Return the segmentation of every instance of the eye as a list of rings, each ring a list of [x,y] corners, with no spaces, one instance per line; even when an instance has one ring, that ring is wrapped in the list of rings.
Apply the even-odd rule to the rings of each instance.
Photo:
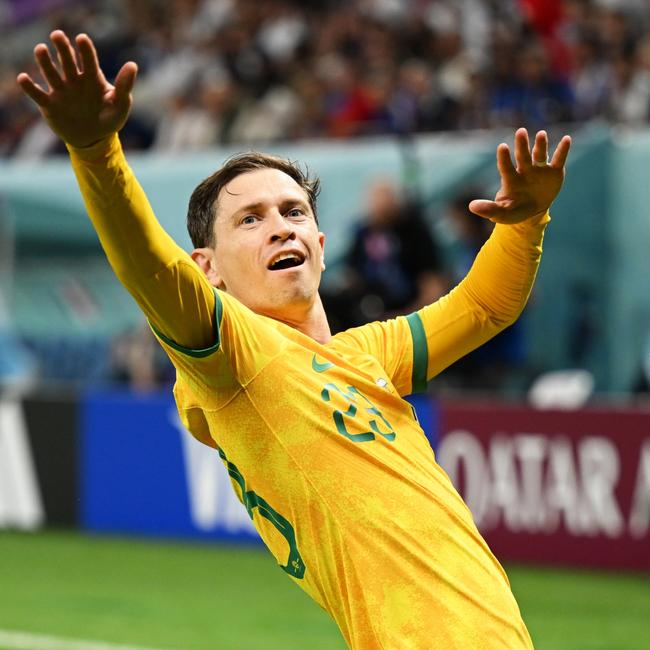
[[[297,208],[293,208],[287,212],[287,216],[289,217],[298,218],[305,216],[305,211],[301,208],[295,207]]]
[[[258,219],[259,218],[255,215],[250,214],[252,215],[247,215],[243,217],[240,223],[243,225],[251,225],[255,223]]]

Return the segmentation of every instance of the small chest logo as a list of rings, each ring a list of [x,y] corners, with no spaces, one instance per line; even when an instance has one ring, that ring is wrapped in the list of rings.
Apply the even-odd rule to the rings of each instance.
[[[321,373],[333,367],[334,364],[326,361],[321,363],[317,361],[316,353],[314,354],[312,360],[312,368],[316,373]]]
[[[385,379],[383,378],[379,378],[376,380],[376,384],[380,387],[389,390],[388,383],[389,382]]]

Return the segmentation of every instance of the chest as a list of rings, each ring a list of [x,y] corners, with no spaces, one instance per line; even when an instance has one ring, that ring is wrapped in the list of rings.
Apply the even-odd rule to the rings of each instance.
[[[358,445],[376,453],[385,447],[393,447],[399,436],[419,427],[412,407],[400,397],[385,371],[373,356],[366,354],[347,355],[343,358],[327,350],[315,351],[297,347],[268,365],[246,389],[246,397],[263,416],[265,423],[288,443],[302,448],[306,446],[341,445],[345,447]]]

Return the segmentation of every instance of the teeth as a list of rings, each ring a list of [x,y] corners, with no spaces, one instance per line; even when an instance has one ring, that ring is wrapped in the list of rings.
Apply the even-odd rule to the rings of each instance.
[[[302,263],[303,259],[300,255],[293,253],[288,252],[286,253],[282,253],[269,264],[269,268],[272,269],[276,267],[280,263],[285,260],[290,260],[295,262],[298,264]]]

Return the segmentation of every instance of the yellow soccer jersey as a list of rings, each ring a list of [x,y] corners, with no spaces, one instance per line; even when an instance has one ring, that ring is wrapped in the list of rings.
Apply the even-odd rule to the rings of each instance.
[[[351,648],[487,648],[527,648],[531,645],[504,573],[473,524],[470,513],[438,464],[409,404],[399,396],[411,392],[412,385],[425,379],[427,352],[423,324],[418,314],[341,333],[324,346],[286,325],[253,313],[229,295],[217,292],[218,344],[200,352],[185,350],[158,334],[179,372],[174,394],[184,423],[201,438],[215,439],[238,494],[264,541],[282,568],[335,618]]]
[[[236,490],[264,541],[284,571],[334,617],[350,647],[357,650],[391,649],[520,649],[533,647],[504,573],[474,525],[471,514],[438,464],[409,404],[400,397],[425,387],[427,379],[496,333],[516,317],[528,296],[539,260],[545,218],[533,224],[498,226],[465,281],[446,297],[412,315],[341,332],[324,345],[284,324],[251,311],[232,296],[212,288],[190,258],[167,237],[158,224],[115,139],[71,154],[87,207],[114,269],[142,307],[177,370],[176,399],[183,423],[198,439],[217,448]]]

